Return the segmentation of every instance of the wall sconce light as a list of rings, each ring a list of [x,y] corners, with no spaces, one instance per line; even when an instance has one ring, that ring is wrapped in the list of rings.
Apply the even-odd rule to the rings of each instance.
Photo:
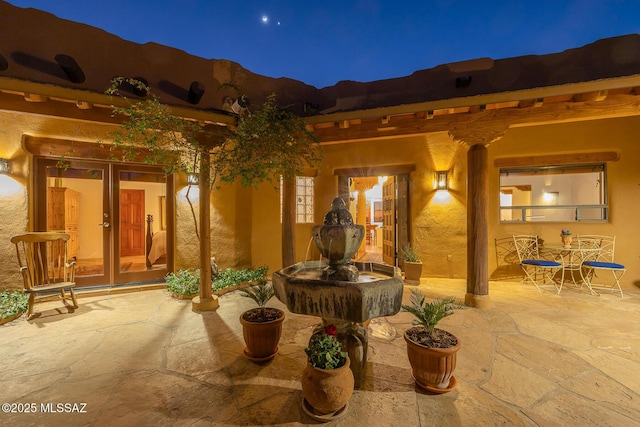
[[[0,174],[8,174],[9,172],[9,162],[7,159],[1,158],[0,159]]]
[[[543,199],[545,203],[554,205],[558,204],[559,194],[559,192],[548,192],[544,191],[543,194]]]
[[[448,190],[449,186],[448,185],[448,171],[437,171],[436,174],[436,190]]]
[[[194,185],[198,185],[199,183],[199,174],[197,173],[188,173],[187,176],[187,181],[189,186]]]

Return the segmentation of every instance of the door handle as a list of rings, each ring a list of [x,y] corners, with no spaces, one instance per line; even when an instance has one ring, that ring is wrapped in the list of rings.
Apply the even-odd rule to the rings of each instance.
[[[105,228],[109,228],[110,227],[110,223],[105,221],[105,222],[99,224],[97,225],[101,226]]]

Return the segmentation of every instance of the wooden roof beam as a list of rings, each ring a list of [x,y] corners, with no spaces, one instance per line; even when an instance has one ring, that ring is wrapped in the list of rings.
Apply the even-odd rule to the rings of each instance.
[[[572,100],[575,102],[583,102],[602,101],[606,99],[608,95],[608,90],[602,90],[600,91],[596,91],[584,93],[577,94],[573,96]]]
[[[25,101],[36,103],[45,102],[47,102],[49,97],[31,93],[25,93],[24,96]]]

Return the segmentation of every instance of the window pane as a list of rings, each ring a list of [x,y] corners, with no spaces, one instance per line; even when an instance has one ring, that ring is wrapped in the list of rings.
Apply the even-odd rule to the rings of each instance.
[[[500,172],[500,220],[504,222],[514,221],[549,222],[596,221],[607,220],[608,210],[606,194],[606,171],[604,163],[572,166],[556,166],[533,168],[503,169]]]
[[[314,177],[306,177],[296,176],[296,223],[314,223],[314,218],[313,214],[314,208]],[[281,176],[280,181],[281,184],[280,189],[281,222],[282,220],[282,214],[283,200],[282,185],[283,181]]]

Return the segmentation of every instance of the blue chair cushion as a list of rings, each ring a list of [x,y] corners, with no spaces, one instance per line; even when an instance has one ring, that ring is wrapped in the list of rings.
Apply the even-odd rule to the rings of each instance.
[[[554,261],[538,259],[533,259],[529,260],[523,260],[521,264],[525,264],[530,265],[545,267],[561,267],[561,264]]]
[[[617,263],[609,262],[587,261],[586,260],[583,264],[589,267],[596,268],[617,269],[625,269],[624,265],[619,264]]]

